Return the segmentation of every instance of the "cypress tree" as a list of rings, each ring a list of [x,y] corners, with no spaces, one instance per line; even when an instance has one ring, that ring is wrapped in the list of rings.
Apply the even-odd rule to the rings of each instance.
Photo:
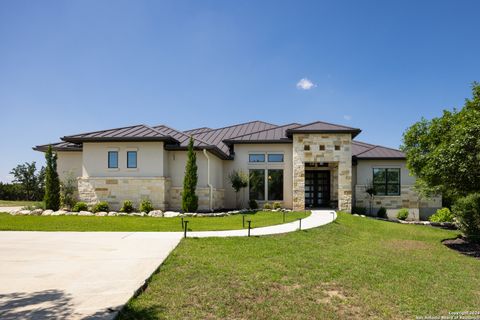
[[[182,201],[182,210],[185,212],[195,212],[198,207],[198,198],[195,191],[197,184],[198,177],[197,172],[196,155],[194,151],[194,144],[191,136],[188,147],[188,153],[183,186]]]
[[[59,177],[57,171],[57,155],[53,151],[50,145],[45,155],[46,160],[45,179],[45,191],[44,200],[46,209],[55,210],[59,210],[60,204],[60,184]]]

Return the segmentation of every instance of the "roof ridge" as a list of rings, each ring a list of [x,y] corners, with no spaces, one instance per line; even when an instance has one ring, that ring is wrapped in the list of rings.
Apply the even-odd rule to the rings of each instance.
[[[348,129],[360,130],[358,129],[360,128],[351,127],[343,125],[327,122],[318,120],[310,123],[305,124],[297,128],[298,129],[302,129],[300,128],[315,124],[316,123],[321,123],[334,126],[342,127]]]
[[[184,133],[191,131],[201,130],[205,129],[209,129],[200,133],[202,133],[214,130],[216,130],[209,127],[198,127],[200,128],[195,128],[187,130],[181,131]]]
[[[198,133],[197,133],[193,135],[202,134],[208,132],[220,130],[230,128],[235,127],[252,123],[257,122],[265,123],[266,124],[276,126],[278,125],[274,124],[259,120],[253,120],[255,121],[250,121],[238,124],[231,125],[223,127],[216,128],[209,131]]]
[[[111,128],[102,130],[98,130],[94,131],[80,133],[68,135],[66,135],[60,138],[62,141],[65,138],[82,135],[91,134],[95,133],[108,131],[115,130],[119,130],[123,129],[136,127],[141,126],[149,128],[148,127],[148,126],[144,124],[138,124],[134,125],[115,128]]]
[[[364,151],[357,154],[356,156],[358,156],[368,152],[374,149],[378,148],[382,148],[391,150],[401,152],[403,153],[403,151],[400,151],[402,150],[392,148],[379,145],[371,145],[374,146]],[[368,144],[367,142],[366,144]]]
[[[297,123],[290,123],[288,124],[280,125],[273,128],[265,129],[258,131],[253,132],[241,135],[232,137],[228,139],[223,140],[221,141],[226,141],[234,139],[239,138],[246,136],[263,132],[271,130],[273,130],[284,127],[291,125],[292,125],[296,124],[301,125]]]
[[[161,124],[156,126],[162,126],[169,129],[177,132],[178,133],[188,137],[192,137],[193,139],[203,143],[209,146],[213,146],[212,145],[201,139],[193,136],[192,134],[187,134],[181,131],[179,131],[173,128],[166,125]],[[150,127],[154,130],[162,134],[164,133],[159,132],[155,127]]]

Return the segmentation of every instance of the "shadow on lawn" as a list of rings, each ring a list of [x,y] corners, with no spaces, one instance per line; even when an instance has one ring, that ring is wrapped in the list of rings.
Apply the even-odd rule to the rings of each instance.
[[[140,320],[148,320],[159,319],[164,312],[165,308],[159,306],[155,307],[135,308],[131,307],[128,303],[119,313],[116,319],[123,320],[123,319]]]
[[[9,320],[12,319],[55,319],[72,317],[74,314],[71,296],[59,290],[46,290],[30,293],[21,292],[5,294],[0,294],[0,318]]]

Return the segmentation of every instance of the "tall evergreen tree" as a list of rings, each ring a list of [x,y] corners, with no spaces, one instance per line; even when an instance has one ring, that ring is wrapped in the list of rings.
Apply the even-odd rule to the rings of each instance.
[[[45,194],[44,198],[45,204],[46,209],[58,210],[60,206],[60,184],[59,177],[57,171],[57,156],[55,152],[54,154],[50,145],[45,155],[46,160],[45,179]]]
[[[188,147],[188,156],[185,171],[184,181],[183,185],[182,202],[182,210],[185,212],[193,212],[197,210],[198,206],[198,198],[195,192],[198,180],[196,159],[196,155],[194,151],[194,144],[193,139],[191,136]]]

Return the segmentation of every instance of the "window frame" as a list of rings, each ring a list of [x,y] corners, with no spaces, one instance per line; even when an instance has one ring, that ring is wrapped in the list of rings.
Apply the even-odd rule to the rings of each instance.
[[[401,168],[396,168],[392,167],[388,168],[376,167],[378,168],[372,168],[372,184],[376,191],[376,195],[381,196],[400,196],[401,194]],[[375,170],[384,170],[385,172],[385,182],[375,182]],[[393,173],[393,171],[398,172],[398,182],[389,182],[389,180],[388,175],[390,169]],[[388,188],[390,185],[394,185],[398,186],[398,193],[389,193]],[[381,186],[385,188],[385,190],[384,194],[379,194],[377,190],[378,190],[377,186]]]
[[[249,157],[248,162],[251,163],[264,163],[266,162],[266,158],[265,153],[249,153]],[[263,157],[263,161],[252,161],[252,156],[259,156]]]
[[[119,167],[119,152],[115,150],[111,150],[107,151],[107,168],[110,169],[118,169]],[[110,155],[112,154],[116,154],[116,166],[112,166]]]
[[[129,169],[137,169],[138,167],[138,152],[135,150],[128,150],[130,151],[126,151],[126,168]],[[135,154],[135,166],[131,166],[130,161],[129,154],[132,154],[130,153]]]
[[[285,158],[283,153],[268,153],[267,156],[267,162],[270,163],[284,163],[284,158]],[[281,161],[274,161],[270,160],[270,156],[281,156]]]
[[[283,169],[270,168],[265,170],[267,171],[266,173],[267,185],[266,183],[267,189],[267,201],[284,201],[284,181],[285,183],[284,176],[284,169]],[[271,185],[270,172],[272,171],[281,171],[281,192],[279,192],[280,196],[280,198],[276,199],[271,198],[271,193],[270,189]]]
[[[255,169],[251,168],[253,169],[249,169],[249,177],[248,190],[249,198],[250,200],[261,201],[266,201],[268,195],[267,195],[265,191],[266,187],[265,181],[266,179],[266,169]],[[252,197],[251,184],[251,180],[252,171],[256,171],[263,172],[263,179],[260,179],[261,183],[263,184],[263,188],[258,188],[257,192],[259,192],[263,195],[263,199],[260,199],[256,197]]]

